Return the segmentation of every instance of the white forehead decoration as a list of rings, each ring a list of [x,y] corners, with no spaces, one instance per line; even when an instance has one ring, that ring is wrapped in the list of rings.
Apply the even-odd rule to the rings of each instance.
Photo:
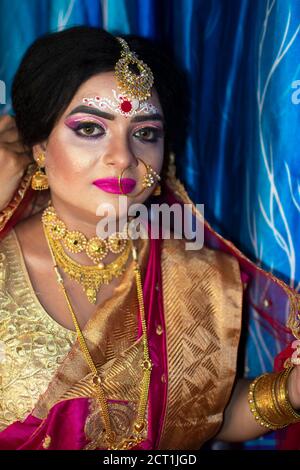
[[[109,98],[105,97],[96,96],[92,98],[83,98],[83,103],[89,106],[97,108],[104,111],[109,110],[120,114],[126,117],[130,117],[137,114],[141,113],[148,114],[156,114],[160,112],[155,106],[150,103],[146,101],[141,101],[136,98],[131,99],[125,96],[123,93],[117,94],[116,90],[113,89],[112,91],[114,99]]]

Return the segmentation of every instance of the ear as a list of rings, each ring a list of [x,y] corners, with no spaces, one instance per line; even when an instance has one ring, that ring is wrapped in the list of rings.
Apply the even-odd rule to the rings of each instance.
[[[39,163],[40,157],[42,155],[46,156],[45,153],[46,153],[47,143],[45,140],[44,142],[42,142],[33,146],[32,149],[33,157],[36,162]]]

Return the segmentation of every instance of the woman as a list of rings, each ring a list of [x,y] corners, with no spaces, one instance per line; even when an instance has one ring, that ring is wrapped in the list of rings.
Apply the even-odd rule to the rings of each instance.
[[[15,179],[3,192],[2,239],[0,248],[1,276],[0,326],[2,387],[1,392],[0,449],[196,449],[212,437],[227,441],[241,441],[254,438],[300,420],[300,373],[298,365],[261,377],[251,385],[247,380],[236,380],[236,365],[241,326],[243,286],[268,282],[268,292],[283,303],[289,301],[292,325],[297,332],[296,312],[297,296],[278,280],[258,269],[231,245],[216,234],[205,224],[205,246],[199,251],[186,251],[184,239],[148,238],[132,239],[133,227],[121,224],[118,232],[105,241],[95,229],[109,206],[121,221],[128,213],[119,204],[120,196],[125,197],[129,205],[159,201],[169,204],[191,202],[169,166],[167,174],[168,155],[178,144],[178,136],[183,134],[186,107],[172,64],[146,40],[130,37],[122,40],[96,28],[76,27],[39,38],[27,51],[14,79],[12,95],[16,124],[20,139],[15,150],[6,145],[2,154],[22,152],[24,146],[37,164],[28,166],[18,190],[13,194],[20,169],[27,161],[10,169]]]

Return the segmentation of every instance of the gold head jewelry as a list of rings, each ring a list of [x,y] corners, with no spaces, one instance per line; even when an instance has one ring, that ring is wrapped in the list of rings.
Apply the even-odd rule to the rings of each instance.
[[[122,178],[126,169],[123,169],[120,174],[118,178],[119,188],[121,193],[129,197],[134,198],[141,194],[144,190],[151,187],[160,181],[161,179],[160,175],[154,170],[150,164],[146,164],[140,157],[137,157],[137,161],[138,160],[143,164],[145,169],[145,173],[142,180],[142,188],[138,193],[130,195],[131,194],[124,193],[122,186]]]
[[[48,178],[44,170],[45,159],[45,155],[44,153],[40,153],[35,159],[37,164],[38,164],[38,168],[37,170],[32,177],[31,185],[32,189],[41,191],[42,190],[47,190],[49,187]]]
[[[115,75],[119,89],[128,97],[142,101],[147,100],[151,95],[151,89],[154,83],[154,79],[153,74],[149,66],[139,59],[135,53],[130,50],[129,46],[125,40],[119,37],[116,38],[122,46],[121,57],[117,62],[115,66]]]
[[[55,256],[57,265],[72,279],[79,283],[83,288],[90,303],[96,304],[97,294],[101,285],[110,283],[112,279],[121,275],[125,270],[126,263],[130,253],[130,244],[127,238],[127,233],[115,233],[105,240],[98,237],[94,237],[89,240],[80,231],[69,231],[63,221],[58,218],[54,208],[51,206],[44,210],[42,217],[42,221],[47,239]],[[85,251],[87,255],[97,266],[83,265],[70,258],[64,250],[63,245],[73,253],[78,253]],[[112,262],[106,265],[101,261],[109,252],[122,254]]]
[[[139,311],[142,328],[143,360],[140,365],[143,374],[141,382],[138,385],[141,389],[136,418],[132,426],[129,436],[122,438],[118,443],[116,434],[112,427],[112,423],[109,411],[108,403],[102,383],[102,379],[93,360],[82,332],[61,275],[58,268],[55,254],[45,226],[44,227],[45,235],[51,255],[58,284],[62,290],[74,324],[79,344],[84,357],[92,373],[92,383],[94,390],[95,396],[98,402],[104,425],[106,442],[109,450],[130,450],[145,440],[144,433],[147,423],[146,412],[148,403],[151,373],[153,366],[150,356],[149,350],[143,293],[140,268],[138,262],[136,250],[131,241],[132,257],[133,255],[135,277],[139,307]]]

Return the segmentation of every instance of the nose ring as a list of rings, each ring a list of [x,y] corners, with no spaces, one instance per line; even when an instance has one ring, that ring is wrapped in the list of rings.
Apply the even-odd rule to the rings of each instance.
[[[121,180],[123,175],[126,170],[124,168],[118,178],[119,188],[121,193],[128,196],[129,197],[136,197],[141,194],[144,190],[151,187],[159,181],[161,180],[161,178],[159,174],[154,170],[150,164],[146,164],[141,158],[137,157],[136,156],[137,160],[141,161],[145,168],[145,174],[142,181],[142,189],[136,194],[132,196],[123,192]]]

